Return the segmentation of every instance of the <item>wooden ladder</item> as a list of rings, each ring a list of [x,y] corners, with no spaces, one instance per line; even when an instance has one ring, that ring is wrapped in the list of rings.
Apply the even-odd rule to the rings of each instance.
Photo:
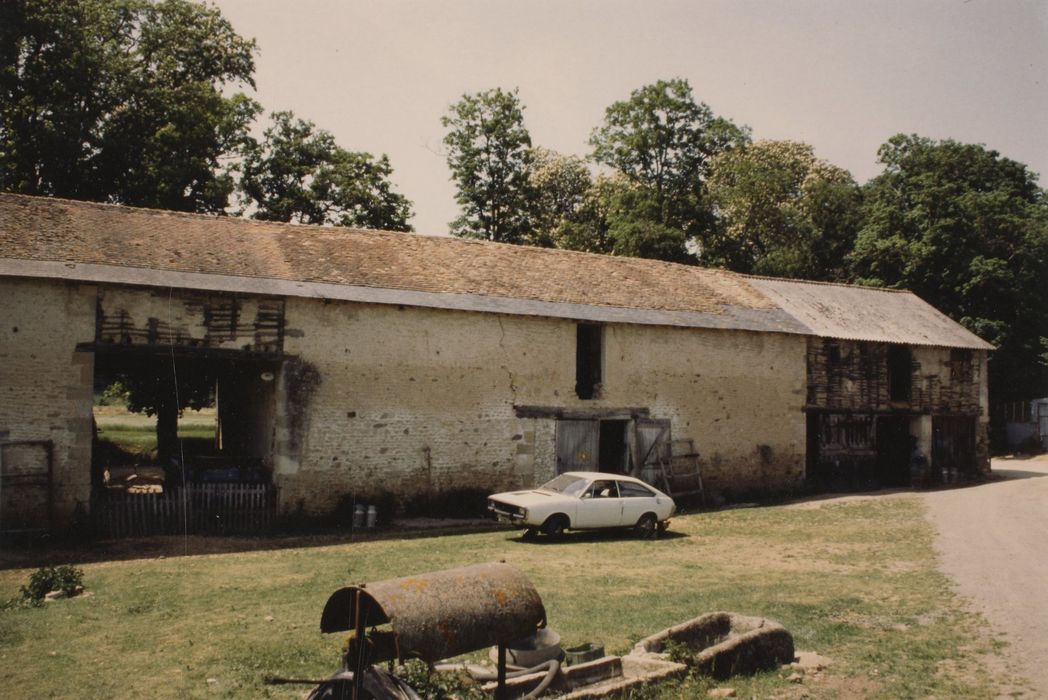
[[[699,495],[704,498],[704,493],[699,460],[699,454],[695,448],[693,438],[672,440],[667,464],[660,458],[660,464],[663,470],[663,480],[668,485],[672,483],[672,492],[666,491],[672,497]]]

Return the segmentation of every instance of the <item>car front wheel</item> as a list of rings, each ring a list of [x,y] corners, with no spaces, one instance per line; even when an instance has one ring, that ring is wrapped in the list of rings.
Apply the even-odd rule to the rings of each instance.
[[[549,537],[554,538],[558,538],[563,535],[569,524],[566,515],[558,514],[549,517],[542,526],[543,533]]]

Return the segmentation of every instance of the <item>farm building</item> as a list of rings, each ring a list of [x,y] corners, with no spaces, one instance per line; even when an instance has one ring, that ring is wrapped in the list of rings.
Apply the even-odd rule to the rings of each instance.
[[[364,499],[386,493],[403,498],[468,488],[499,490],[535,485],[566,469],[629,471],[652,478],[682,454],[700,466],[706,492],[736,496],[757,491],[890,485],[983,474],[988,470],[986,361],[990,346],[909,292],[771,279],[671,263],[399,233],[299,226],[0,194],[0,469],[0,527],[30,526],[48,517],[56,527],[97,506],[108,464],[93,421],[94,394],[116,377],[153,390],[165,486],[260,483],[271,489],[277,514],[327,515],[348,497]],[[217,404],[215,437],[208,446],[188,451],[174,439],[178,407],[204,387]]]
[[[1011,402],[1001,405],[999,418],[1004,427],[1007,447],[1011,450],[1017,452],[1035,453],[1048,451],[1048,397],[1030,400]]]

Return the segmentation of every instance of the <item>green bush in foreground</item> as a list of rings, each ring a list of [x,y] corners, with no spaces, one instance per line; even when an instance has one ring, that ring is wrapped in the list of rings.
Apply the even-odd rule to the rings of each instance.
[[[20,588],[23,599],[31,603],[39,603],[44,599],[47,593],[54,591],[60,591],[69,596],[74,595],[82,585],[83,577],[83,571],[70,565],[64,565],[56,567],[41,567],[32,574],[27,585]]]

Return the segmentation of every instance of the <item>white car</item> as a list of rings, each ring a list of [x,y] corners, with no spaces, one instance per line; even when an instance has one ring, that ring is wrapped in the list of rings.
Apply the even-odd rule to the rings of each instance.
[[[633,527],[640,537],[651,538],[668,528],[669,519],[675,511],[675,504],[671,497],[640,480],[629,476],[597,472],[566,472],[535,489],[494,494],[488,497],[488,509],[499,521],[511,523],[525,529],[525,537],[540,531],[550,536],[558,536],[568,529],[591,529]]]

